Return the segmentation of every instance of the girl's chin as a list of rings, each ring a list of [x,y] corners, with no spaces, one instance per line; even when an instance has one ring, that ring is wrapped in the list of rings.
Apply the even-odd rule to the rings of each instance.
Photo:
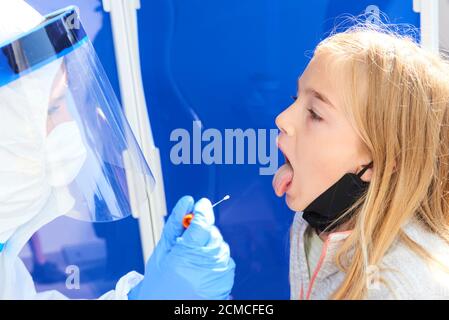
[[[285,197],[285,200],[287,205],[291,210],[296,211],[300,211],[297,204],[295,204],[296,200],[296,198],[287,193]]]

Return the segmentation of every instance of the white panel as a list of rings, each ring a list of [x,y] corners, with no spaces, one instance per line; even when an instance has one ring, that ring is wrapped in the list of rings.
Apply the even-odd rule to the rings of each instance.
[[[146,104],[142,81],[138,42],[137,11],[140,7],[140,0],[103,0],[103,7],[105,11],[110,12],[117,66],[119,77],[121,97],[126,116],[148,163],[155,177],[156,183],[154,191],[144,190],[137,177],[127,177],[132,189],[131,196],[138,192],[147,192],[148,206],[133,209],[133,216],[138,218],[144,258],[147,260],[159,239],[163,228],[163,217],[166,213],[166,206],[164,188],[159,151],[154,144],[152,132]]]

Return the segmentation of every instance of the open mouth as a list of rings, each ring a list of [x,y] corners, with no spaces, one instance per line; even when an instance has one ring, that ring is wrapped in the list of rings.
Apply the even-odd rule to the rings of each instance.
[[[273,188],[275,192],[278,197],[282,197],[288,190],[291,185],[293,178],[293,169],[289,160],[285,153],[279,145],[279,148],[283,154],[285,159],[285,164],[280,167],[275,174],[272,182]]]

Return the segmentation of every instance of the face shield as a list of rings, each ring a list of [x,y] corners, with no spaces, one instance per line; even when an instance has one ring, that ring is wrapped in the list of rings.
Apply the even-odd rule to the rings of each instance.
[[[51,210],[52,215],[67,215],[80,220],[100,222],[114,221],[129,216],[133,210],[141,210],[148,206],[147,192],[152,190],[154,179],[98,58],[80,22],[75,7],[69,7],[46,17],[45,21],[29,32],[0,45],[0,225],[3,229],[0,233],[6,233],[29,220],[43,210]],[[54,205],[49,208],[49,198]]]

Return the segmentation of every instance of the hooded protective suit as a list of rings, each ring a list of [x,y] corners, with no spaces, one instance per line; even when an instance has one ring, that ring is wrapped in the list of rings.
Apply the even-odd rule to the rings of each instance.
[[[146,210],[148,205],[145,192],[151,191],[154,179],[83,28],[77,22],[77,11],[72,6],[44,18],[22,0],[0,1],[0,299],[65,299],[64,295],[56,291],[36,292],[33,279],[18,255],[26,243],[36,231],[56,218],[63,215],[104,222],[117,220],[130,215],[132,210]],[[178,203],[164,229],[161,240],[147,265],[145,277],[135,272],[130,272],[119,280],[115,289],[103,295],[101,299],[156,298],[163,293],[163,298],[202,298],[219,299],[228,297],[233,283],[235,266],[229,254],[229,248],[215,227],[212,208],[209,201],[203,201],[194,207],[193,199],[187,196]],[[182,216],[195,210],[195,218],[187,232],[182,229]],[[129,180],[140,186],[142,190],[132,190]],[[175,288],[179,284],[179,295]]]
[[[66,187],[79,171],[86,158],[86,150],[81,142],[80,131],[72,120],[60,124],[47,135],[47,120],[50,97],[55,78],[61,67],[61,58],[7,85],[0,87],[0,243],[4,246],[0,254],[0,299],[58,299],[66,297],[56,291],[37,293],[31,276],[18,255],[20,251],[34,232],[57,217],[67,213],[74,206],[74,199]],[[23,1],[9,0],[3,2],[0,12],[0,43],[29,31],[44,21],[44,17]],[[133,271],[118,282],[116,290],[105,294],[102,298],[126,298],[130,289],[144,277]]]

